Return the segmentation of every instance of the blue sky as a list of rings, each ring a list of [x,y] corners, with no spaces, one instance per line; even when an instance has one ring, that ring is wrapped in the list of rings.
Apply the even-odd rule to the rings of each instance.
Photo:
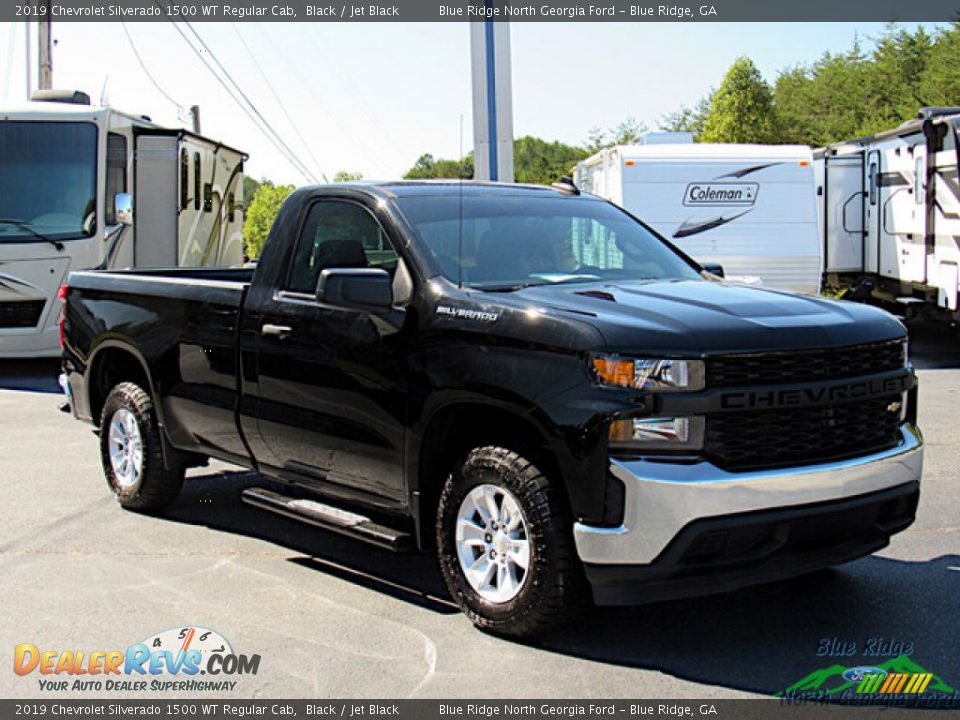
[[[338,170],[360,171],[368,178],[399,177],[424,152],[451,158],[459,155],[461,114],[464,150],[472,147],[469,34],[466,23],[401,23],[195,23],[198,33],[280,134],[317,175],[318,167],[330,177]],[[511,26],[515,133],[582,144],[592,126],[609,127],[631,115],[654,127],[658,118],[682,105],[691,105],[720,81],[727,67],[739,54],[751,57],[770,82],[781,68],[818,58],[825,51],[845,51],[857,35],[867,44],[884,29],[881,23],[555,23],[515,23]],[[247,174],[302,185],[304,181],[239,110],[168,23],[130,23],[127,28],[156,82],[180,105],[200,104],[204,133],[251,153]],[[98,102],[105,84],[108,103],[129,112],[146,114],[162,124],[182,125],[177,108],[155,89],[140,68],[118,23],[54,23],[54,86],[87,91]],[[19,104],[25,97],[23,24],[0,23],[0,105]],[[285,115],[290,115],[308,147],[304,146]]]

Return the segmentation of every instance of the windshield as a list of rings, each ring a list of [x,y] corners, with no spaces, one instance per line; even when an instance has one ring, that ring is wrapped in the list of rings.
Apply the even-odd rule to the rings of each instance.
[[[520,196],[460,197],[456,195],[401,197],[397,202],[436,259],[444,276],[455,283],[462,280],[463,286],[494,291],[505,291],[541,284],[631,280],[698,279],[699,273],[646,228],[618,209],[604,202],[571,200],[559,197],[536,197],[526,193]]]
[[[0,243],[19,241],[38,242],[40,237],[55,240],[65,240],[91,236],[96,231],[96,177],[97,129],[95,124],[85,122],[0,121]]]

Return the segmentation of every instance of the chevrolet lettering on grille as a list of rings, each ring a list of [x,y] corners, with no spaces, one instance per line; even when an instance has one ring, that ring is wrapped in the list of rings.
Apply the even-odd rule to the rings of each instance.
[[[911,385],[911,376],[902,375],[897,377],[877,378],[839,385],[814,387],[777,389],[723,393],[720,397],[720,407],[725,410],[766,409],[785,407],[797,407],[818,404],[825,404],[865,399],[878,396],[891,395],[907,391]]]

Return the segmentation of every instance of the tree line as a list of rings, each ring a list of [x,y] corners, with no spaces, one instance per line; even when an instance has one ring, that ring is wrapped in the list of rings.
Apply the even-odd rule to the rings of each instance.
[[[781,69],[773,83],[767,83],[751,59],[742,55],[731,64],[720,85],[694,104],[661,117],[657,125],[659,130],[691,133],[697,142],[826,145],[892,128],[915,116],[920,107],[960,105],[960,21],[932,33],[921,26],[912,32],[889,23],[868,52],[858,37],[846,52],[827,52],[814,62]],[[579,160],[605,147],[636,142],[650,128],[630,116],[614,128],[590,130],[587,140],[578,147],[527,136],[514,142],[515,174],[517,182],[552,183]],[[470,155],[464,161],[437,159],[425,153],[404,176],[410,178],[471,177],[473,167]]]
[[[960,20],[932,33],[921,26],[912,32],[890,23],[868,50],[858,37],[846,51],[825,53],[814,62],[783,68],[772,83],[767,83],[751,59],[742,55],[731,64],[719,85],[693,105],[660,117],[656,127],[663,131],[690,132],[697,142],[825,145],[886,130],[916,116],[919,107],[960,105]],[[592,128],[583,144],[573,145],[526,135],[514,141],[515,181],[523,183],[548,184],[565,176],[576,163],[603,148],[636,142],[651,128],[631,116],[612,128]],[[244,238],[249,256],[257,257],[281,202],[293,188],[245,179],[245,208]],[[403,176],[409,179],[450,178],[473,178],[473,153],[460,160],[439,158],[425,152]],[[334,181],[361,180],[362,174],[340,171]]]

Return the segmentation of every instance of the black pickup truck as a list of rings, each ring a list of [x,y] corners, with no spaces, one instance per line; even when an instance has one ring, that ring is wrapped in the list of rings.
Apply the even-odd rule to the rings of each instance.
[[[215,458],[258,470],[265,481],[242,492],[248,503],[386,547],[436,552],[451,595],[476,625],[502,634],[525,637],[569,620],[591,596],[599,604],[624,604],[733,589],[842,563],[876,551],[914,520],[922,466],[922,438],[916,427],[916,379],[907,359],[905,329],[894,317],[871,307],[731,284],[705,270],[627,212],[572,187],[399,182],[311,187],[297,191],[284,203],[256,269],[187,269],[73,273],[63,290],[64,382],[75,417],[99,425],[102,462],[109,485],[123,507],[156,512],[176,499],[187,469]]]

